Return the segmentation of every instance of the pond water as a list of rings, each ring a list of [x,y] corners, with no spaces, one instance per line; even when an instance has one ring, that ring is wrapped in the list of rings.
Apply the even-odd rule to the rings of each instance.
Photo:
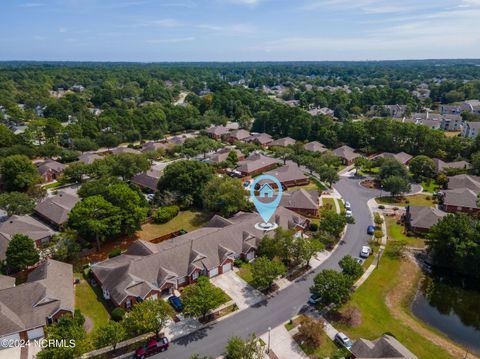
[[[411,308],[414,315],[426,323],[442,332],[451,339],[467,348],[471,352],[480,354],[480,291],[468,290],[454,286],[438,278],[426,277],[422,282],[420,287],[412,303]]]

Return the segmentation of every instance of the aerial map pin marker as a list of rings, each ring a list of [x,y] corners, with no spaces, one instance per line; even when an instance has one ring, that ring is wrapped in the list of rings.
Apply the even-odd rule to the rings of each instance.
[[[252,184],[250,188],[250,197],[258,212],[266,224],[268,224],[269,219],[273,216],[281,200],[282,194],[283,193],[282,186],[279,180],[273,176],[267,175],[263,175],[256,178]],[[255,189],[258,183],[262,182],[262,181],[266,182],[257,190],[260,198],[270,198],[274,199],[270,202],[263,202],[259,200],[255,194]],[[274,182],[277,187],[277,191],[275,192],[270,183]]]

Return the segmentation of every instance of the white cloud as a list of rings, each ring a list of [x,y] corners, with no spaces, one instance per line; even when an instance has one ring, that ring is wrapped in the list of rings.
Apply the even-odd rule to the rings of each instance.
[[[157,43],[176,43],[187,42],[195,40],[195,38],[193,37],[183,37],[181,38],[171,38],[157,39],[153,39],[145,40],[146,43],[154,44]]]
[[[242,34],[248,34],[255,33],[257,29],[256,28],[255,26],[248,24],[239,24],[225,25],[205,24],[201,24],[196,27],[203,29],[209,30],[217,32],[233,33]]]
[[[254,7],[261,3],[261,2],[265,0],[221,0],[224,2],[228,2],[233,4],[244,5],[252,7]]]
[[[21,7],[27,8],[40,7],[46,5],[42,3],[38,3],[30,2],[29,3],[25,3],[18,5]]]

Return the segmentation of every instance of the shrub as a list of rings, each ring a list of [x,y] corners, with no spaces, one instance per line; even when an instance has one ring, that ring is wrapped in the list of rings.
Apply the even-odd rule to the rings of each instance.
[[[314,223],[310,223],[310,226],[309,227],[310,231],[314,231],[314,232],[318,230],[318,224]]]
[[[378,208],[381,209],[385,209],[385,206],[383,205],[379,205]]]
[[[125,315],[125,311],[123,308],[117,307],[118,308],[114,308],[111,313],[111,319],[117,322],[122,321]]]
[[[375,230],[374,232],[374,236],[377,240],[378,239],[382,238],[384,234],[383,235],[383,231],[379,230]]]
[[[91,267],[87,266],[89,267],[84,268],[83,270],[83,274],[84,278],[89,279],[93,277],[92,272]]]
[[[431,200],[431,196],[426,196],[426,200]]]
[[[322,321],[308,317],[305,317],[302,321],[299,327],[298,332],[299,337],[309,346],[316,347],[320,346],[323,342],[323,336],[322,338],[323,330],[324,325]]]
[[[111,258],[118,256],[121,254],[121,249],[119,248],[114,248],[113,250],[109,252],[108,257]]]
[[[409,204],[410,202],[407,198],[405,201],[406,204]]]
[[[360,310],[355,307],[348,307],[342,314],[342,322],[346,325],[352,327],[356,327],[362,324],[362,316]]]
[[[154,212],[152,216],[152,219],[154,223],[159,224],[167,223],[168,222],[176,216],[179,212],[179,207],[175,205],[171,205],[173,206],[167,206],[161,207]]]

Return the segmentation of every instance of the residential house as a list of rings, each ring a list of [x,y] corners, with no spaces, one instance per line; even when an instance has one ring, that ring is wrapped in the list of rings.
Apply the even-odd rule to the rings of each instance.
[[[424,113],[413,113],[409,118],[405,118],[401,121],[404,122],[409,122],[414,123],[418,125],[423,125],[428,127],[432,129],[439,129],[441,128],[441,124],[442,116],[439,114],[435,114],[430,112],[426,112]]]
[[[5,288],[10,288],[15,286],[16,279],[13,277],[8,276],[0,274],[0,290],[7,289]]]
[[[164,170],[168,163],[158,163],[153,165],[152,165],[150,169],[145,172],[140,173],[134,176],[131,182],[139,186],[143,190],[149,192],[155,192],[157,189],[157,185],[160,178],[163,174]]]
[[[377,158],[382,158],[386,159],[388,158],[397,160],[400,163],[406,166],[413,157],[405,152],[393,153],[388,152],[384,152],[380,154],[373,157],[374,159]]]
[[[400,119],[404,118],[405,115],[407,111],[407,107],[408,106],[404,105],[394,104],[396,105],[387,105],[383,106],[384,111],[389,114],[389,117]]]
[[[464,103],[460,105],[440,105],[440,110],[441,114],[448,115],[461,115],[462,112],[472,112],[472,109],[470,105],[466,103]]]
[[[37,204],[35,208],[35,214],[41,219],[46,222],[54,228],[58,230],[63,227],[67,220],[70,212],[73,208],[80,200],[79,196],[65,191],[59,191],[57,194],[46,198]]]
[[[53,160],[49,159],[49,160],[44,161],[37,164],[37,168],[44,182],[51,182],[58,179],[64,172],[66,166],[63,164]]]
[[[294,145],[296,141],[293,139],[289,137],[284,137],[271,142],[269,146],[276,146],[283,147],[287,147],[290,145]]]
[[[141,152],[153,152],[159,150],[166,150],[171,147],[171,146],[163,142],[148,141],[150,142],[146,142],[142,147]]]
[[[221,125],[217,126],[215,126],[211,127],[206,130],[207,134],[210,138],[218,140],[229,133],[229,129],[225,126]]]
[[[138,301],[170,294],[172,290],[189,284],[196,281],[200,275],[206,275],[212,277],[222,274],[231,270],[233,261],[237,258],[252,260],[255,256],[255,252],[264,235],[273,235],[273,231],[264,231],[256,228],[255,224],[263,221],[257,213],[248,213],[240,212],[228,219],[215,215],[206,226],[192,232],[155,244],[143,241],[136,241],[124,254],[93,265],[92,270],[94,277],[101,288],[105,298],[111,301],[114,305],[128,309]],[[296,229],[300,235],[305,227],[309,225],[309,220],[283,207],[278,207],[274,220],[281,227],[285,229]]]
[[[206,156],[205,162],[213,164],[214,163],[221,163],[227,160],[228,156],[231,151],[235,152],[237,156],[237,159],[240,161],[245,159],[245,157],[241,151],[237,149],[231,148],[224,148],[212,154]]]
[[[314,189],[308,190],[302,188],[297,190],[288,191],[284,191],[281,198],[280,205],[290,210],[300,214],[304,216],[311,217],[319,217],[319,191]]]
[[[51,237],[56,233],[53,230],[37,220],[29,216],[22,216],[14,215],[9,217],[6,221],[0,223],[0,260],[5,259],[5,255],[10,239],[16,234],[24,234],[33,240],[37,247],[40,247],[48,242]]]
[[[243,129],[238,129],[240,130],[235,130],[229,133],[228,140],[231,143],[233,143],[237,141],[244,142],[245,142],[246,139],[250,137],[250,132],[247,131]]]
[[[258,134],[253,134],[244,141],[246,142],[250,142],[255,143],[263,147],[267,147],[273,143],[273,139],[272,138],[269,134],[265,133],[256,133]]]
[[[431,227],[437,223],[442,218],[448,214],[436,208],[428,206],[416,206],[410,205],[406,207],[406,212],[404,218],[405,223],[407,228],[413,231],[423,233],[429,231]]]
[[[326,107],[320,108],[316,107],[318,108],[313,108],[309,110],[307,112],[313,116],[321,115],[328,116],[333,118],[334,116],[334,110],[331,109]]]
[[[444,172],[450,170],[466,170],[470,168],[470,164],[468,162],[464,161],[446,162],[442,160],[437,158],[433,158],[433,160],[435,164],[435,169],[436,173]]]
[[[317,141],[313,141],[304,145],[304,149],[307,151],[314,152],[323,153],[327,151],[329,150],[324,146],[324,145]]]
[[[462,136],[468,138],[472,138],[472,139],[477,137],[480,131],[480,122],[475,122],[467,121],[469,122],[465,122],[463,127]]]
[[[84,163],[87,164],[91,164],[97,159],[102,159],[103,157],[93,152],[85,152],[79,156],[79,161]]]
[[[138,155],[142,154],[141,153],[140,151],[129,147],[116,147],[110,150],[111,154],[116,155],[120,154],[127,153]]]
[[[462,131],[463,129],[463,121],[461,115],[449,114],[447,115],[443,115],[442,118],[440,128],[441,129],[445,131]]]
[[[478,193],[468,188],[460,188],[458,189],[448,190],[444,191],[441,200],[441,208],[445,211],[451,213],[455,213],[460,212],[472,214],[480,214],[480,208],[478,205]]]
[[[405,346],[392,336],[385,334],[381,337],[372,341],[361,338],[355,341],[350,350],[350,351],[355,359],[371,359],[375,358],[380,359],[418,359],[418,357],[408,350]]]
[[[354,152],[354,151],[355,150],[348,146],[344,145],[332,151],[335,155],[339,157],[344,165],[350,165],[353,163],[354,159],[362,156],[359,154]]]
[[[236,170],[243,176],[254,176],[277,167],[280,163],[276,159],[269,157],[257,152],[253,152],[255,153],[250,154],[246,159],[238,162]]]
[[[63,315],[67,314],[74,315],[74,294],[72,265],[49,259],[41,264],[30,273],[25,283],[0,289],[0,345],[10,340],[31,340],[44,337],[44,327],[48,324],[55,322]]]
[[[447,186],[449,190],[456,189],[462,189],[467,188],[477,193],[480,193],[480,177],[478,176],[468,175],[464,174],[460,174],[455,176],[449,177]]]
[[[285,189],[289,187],[307,185],[310,181],[309,179],[299,167],[295,162],[289,162],[288,164],[274,169],[263,174],[265,175],[269,175],[274,177],[281,183],[283,188]]]

